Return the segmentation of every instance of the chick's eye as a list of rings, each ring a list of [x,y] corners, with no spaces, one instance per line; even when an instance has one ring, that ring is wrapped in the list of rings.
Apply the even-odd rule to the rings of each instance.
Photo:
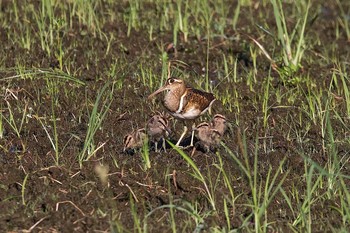
[[[169,84],[170,84],[174,83],[174,79],[172,78],[170,79],[169,80]]]

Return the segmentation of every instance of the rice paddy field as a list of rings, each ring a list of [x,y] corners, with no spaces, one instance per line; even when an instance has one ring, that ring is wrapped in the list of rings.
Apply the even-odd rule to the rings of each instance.
[[[292,232],[350,232],[350,91],[350,2],[345,0],[324,1],[318,0],[143,0],[0,0],[0,232]],[[143,127],[155,113],[165,111],[161,94],[151,101],[146,97],[165,84],[168,76],[178,77],[194,88],[213,93],[216,98],[211,111],[194,120],[196,124],[209,120],[217,113],[225,115],[229,127],[216,149],[208,150],[177,147],[173,145],[181,135],[185,121],[169,118],[171,132],[166,139],[166,150],[156,150],[152,140],[145,140],[141,146],[132,150],[124,150],[124,136]],[[190,130],[185,139],[190,138]]]

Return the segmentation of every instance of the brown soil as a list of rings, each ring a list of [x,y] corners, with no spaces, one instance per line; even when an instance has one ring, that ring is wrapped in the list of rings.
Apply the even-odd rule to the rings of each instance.
[[[64,37],[62,48],[66,48],[64,62],[71,64],[70,71],[76,71],[71,75],[85,83],[81,85],[67,81],[54,81],[58,88],[57,97],[50,92],[47,80],[36,76],[31,79],[15,78],[1,82],[1,110],[4,118],[10,119],[9,105],[13,108],[14,119],[19,127],[22,117],[24,121],[19,136],[3,118],[4,132],[0,142],[0,232],[29,230],[33,226],[36,232],[65,232],[136,231],[135,220],[132,209],[137,213],[142,228],[145,216],[154,210],[147,220],[148,232],[170,232],[171,209],[158,207],[174,204],[184,206],[188,203],[197,203],[196,207],[204,222],[196,226],[192,217],[181,211],[176,211],[174,217],[178,231],[192,232],[196,229],[210,232],[212,227],[225,228],[227,223],[224,211],[224,197],[231,195],[218,168],[221,157],[224,170],[230,178],[237,199],[234,205],[229,205],[230,228],[237,230],[249,228],[254,229],[253,218],[247,224],[243,221],[253,213],[246,200],[252,200],[252,193],[246,177],[237,164],[223,147],[219,147],[217,153],[196,151],[192,158],[208,182],[212,182],[218,213],[202,216],[212,210],[202,183],[192,177],[193,170],[178,152],[170,148],[165,152],[150,151],[151,168],[146,171],[139,151],[133,154],[123,153],[123,137],[132,130],[143,126],[156,110],[165,110],[159,101],[148,101],[147,96],[159,87],[160,79],[151,88],[142,82],[140,64],[161,78],[161,49],[165,49],[172,40],[172,31],[158,32],[152,42],[148,38],[148,31],[132,29],[130,37],[126,36],[127,26],[121,22],[117,24],[106,23],[101,30],[107,34],[112,33],[116,39],[109,45],[111,49],[106,55],[107,41],[93,36],[87,28],[84,34],[78,24]],[[319,122],[311,123],[307,115],[300,114],[304,101],[298,98],[291,107],[286,98],[279,104],[272,94],[267,127],[263,126],[262,98],[266,78],[270,71],[270,64],[261,53],[258,57],[258,67],[257,81],[250,90],[245,78],[254,66],[249,49],[255,45],[241,31],[257,39],[261,33],[242,12],[238,27],[240,31],[226,30],[227,38],[220,37],[212,39],[209,60],[209,76],[215,85],[215,93],[225,93],[226,89],[239,92],[240,110],[233,106],[232,110],[218,102],[213,106],[213,112],[224,114],[229,120],[233,130],[224,136],[225,145],[243,162],[242,144],[243,132],[247,143],[249,162],[253,167],[254,150],[258,150],[258,181],[266,181],[270,169],[274,175],[282,160],[286,159],[282,170],[289,173],[282,187],[288,195],[294,190],[305,193],[305,155],[323,167],[329,159]],[[344,35],[335,41],[334,35],[336,18],[321,14],[310,27],[308,34],[315,34],[320,41],[306,52],[311,62],[304,61],[303,68],[293,76],[309,75],[315,85],[322,87],[329,87],[332,66],[324,62],[316,62],[323,45],[332,44],[342,49],[336,50],[336,56],[343,60],[349,60],[349,45]],[[19,64],[27,69],[59,69],[59,62],[55,56],[43,52],[39,41],[34,43],[29,51],[17,45],[9,35],[21,30],[14,21],[7,26],[0,27],[1,78],[10,77],[18,73],[13,68]],[[102,146],[92,158],[80,167],[77,158],[83,147],[88,128],[89,116],[99,90],[108,81],[122,82],[122,87],[114,90],[113,101],[101,126],[94,137],[95,146]],[[206,40],[190,36],[189,42],[184,42],[179,34],[180,41],[176,52],[168,50],[168,57],[186,62],[190,67],[179,66],[177,70],[190,85],[203,88],[198,82],[202,77],[206,63]],[[296,218],[282,194],[278,193],[269,205],[267,222],[273,221],[270,232],[290,231],[290,225]],[[317,232],[330,225],[336,228],[343,223],[337,208],[339,199],[327,202],[319,202],[312,206],[313,229]],[[223,60],[223,53],[238,59],[237,72],[241,81],[229,83],[222,82],[223,70],[217,70],[217,63]],[[292,84],[279,81],[279,74],[272,70],[272,91],[280,90],[282,95],[293,89]],[[54,116],[57,123],[58,143],[60,150],[59,164],[55,165],[55,152],[48,136],[54,134],[53,121]],[[181,121],[173,120],[172,124],[174,133],[170,140],[177,141],[183,126]],[[334,121],[332,125],[336,138],[348,135],[340,122]],[[337,146],[339,156],[348,154],[350,145],[342,144]],[[243,12],[272,12],[262,7],[257,9],[242,8]],[[108,176],[105,183],[101,178],[101,167],[107,169]],[[107,77],[114,63],[118,66],[115,76]],[[301,195],[298,201],[293,200],[293,208],[304,201]],[[268,46],[270,38],[265,38],[264,43],[271,52],[274,48]],[[206,113],[197,123],[211,118]],[[339,101],[339,108],[346,112],[344,103]],[[343,164],[345,172],[350,170],[349,164]],[[326,9],[329,14],[335,15],[333,8]],[[52,106],[53,102],[55,107],[53,117]],[[8,3],[1,3],[5,9]],[[185,153],[192,153],[190,148]],[[5,10],[4,14],[11,14]]]

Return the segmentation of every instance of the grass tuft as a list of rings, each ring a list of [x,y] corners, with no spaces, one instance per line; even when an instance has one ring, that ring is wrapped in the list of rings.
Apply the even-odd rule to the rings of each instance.
[[[107,114],[112,103],[113,91],[113,86],[111,89],[111,85],[108,81],[99,91],[94,104],[91,112],[89,116],[89,121],[83,148],[81,152],[79,153],[78,157],[78,161],[81,168],[84,161],[88,161],[91,157],[95,155],[97,151],[103,147],[105,143],[100,144],[97,146],[94,140],[95,134],[99,130],[106,115]]]

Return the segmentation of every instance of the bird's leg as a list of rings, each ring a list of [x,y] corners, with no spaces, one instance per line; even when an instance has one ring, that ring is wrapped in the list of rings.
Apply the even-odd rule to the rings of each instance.
[[[165,153],[166,151],[166,143],[165,138],[161,139],[163,140],[162,145],[162,146],[164,150]]]
[[[191,155],[192,157],[195,152],[196,150],[196,147],[194,146],[191,153]]]
[[[188,130],[186,124],[184,127],[184,131],[180,137],[177,143],[176,144],[177,147],[179,147],[180,143],[186,134]]]
[[[155,146],[154,144],[155,148],[155,152],[158,152],[158,141],[155,141]]]
[[[191,147],[195,146],[193,144],[194,137],[195,123],[193,123],[192,128],[191,140],[190,147]]]

